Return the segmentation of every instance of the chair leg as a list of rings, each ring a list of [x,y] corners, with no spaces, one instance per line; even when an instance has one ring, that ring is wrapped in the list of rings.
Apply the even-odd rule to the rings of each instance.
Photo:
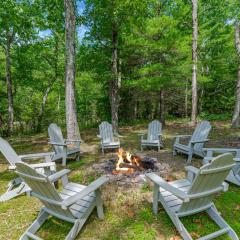
[[[185,227],[180,220],[179,217],[175,216],[175,219],[170,218],[172,219],[175,226],[184,240],[192,240],[192,237],[191,236]]]
[[[34,235],[40,228],[48,218],[49,214],[42,209],[39,214],[37,218],[33,223],[27,230],[20,238],[20,240],[28,240],[29,238],[29,236],[34,236],[37,240],[38,238],[38,237]]]
[[[177,154],[177,150],[176,152],[175,148],[173,148],[173,156],[176,156]]]
[[[160,152],[160,145],[158,145],[158,152]]]
[[[102,148],[102,154],[104,154],[104,147],[102,145],[101,150]]]
[[[96,195],[96,200],[97,212],[99,219],[104,219],[103,204],[103,202],[101,197],[101,193],[100,189],[98,189],[95,191]]]
[[[187,164],[190,164],[192,160],[192,154],[193,156],[192,152],[189,152],[188,157]]]
[[[87,220],[89,216],[93,210],[95,206],[96,205],[92,205],[87,211],[81,218],[76,220],[73,227],[65,239],[66,240],[74,240],[77,236],[85,223]]]
[[[231,239],[235,240],[239,240],[239,239],[236,233],[235,232],[222,217],[221,217],[216,208],[214,204],[212,207],[207,210],[208,215],[209,215],[214,222],[222,229],[224,228],[228,228],[230,230],[227,233]]]
[[[76,220],[74,224],[74,225],[71,230],[66,237],[65,240],[74,240],[78,234],[81,229],[82,226],[80,226],[80,220]]]
[[[143,146],[141,144],[141,153],[143,150]]]
[[[67,157],[67,153],[65,152],[63,153],[62,162],[62,166],[66,166]]]

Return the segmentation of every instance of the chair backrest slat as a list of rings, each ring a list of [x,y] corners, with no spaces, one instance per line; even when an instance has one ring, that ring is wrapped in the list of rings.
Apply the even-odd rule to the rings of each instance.
[[[9,163],[10,165],[15,166],[15,165],[17,162],[21,162],[21,159],[20,158],[11,146],[7,141],[0,137],[0,150],[6,159]]]
[[[180,209],[180,212],[189,211],[209,205],[211,203],[215,193],[213,192],[218,192],[222,190],[222,185],[227,176],[232,168],[235,164],[232,154],[227,153],[218,156],[212,160],[212,162],[201,167],[190,188],[188,191],[188,196],[195,196],[194,199],[191,199],[190,202],[183,203]]]
[[[44,174],[39,173],[34,169],[28,165],[24,163],[16,163],[17,171],[17,172],[21,177],[28,185],[31,189],[33,193],[34,196],[41,196],[43,197],[38,199],[46,206],[44,207],[46,207],[53,212],[54,212],[59,215],[59,214],[65,217],[68,217],[74,219],[74,217],[71,212],[67,209],[67,210],[62,209],[61,205],[62,199],[56,190],[54,186],[48,179]],[[59,203],[59,205],[53,204],[55,203]]]
[[[161,134],[162,128],[162,124],[157,120],[152,121],[150,124],[149,122],[148,128],[148,132],[147,139],[150,140],[158,140],[159,138],[158,134]]]
[[[103,140],[103,142],[112,142],[114,141],[113,132],[112,125],[106,121],[103,121],[99,126],[99,133]]]
[[[48,132],[51,143],[52,142],[63,144],[64,144],[64,140],[63,135],[61,129],[57,124],[53,123],[51,123],[48,128]],[[53,147],[56,153],[62,153],[63,151],[63,146],[61,146],[53,145]]]
[[[203,121],[199,123],[198,123],[192,135],[191,140],[194,141],[199,140],[203,140],[207,139],[208,136],[211,129],[211,124],[207,121]],[[201,152],[203,148],[204,144],[205,143],[198,143],[194,145],[194,151]]]

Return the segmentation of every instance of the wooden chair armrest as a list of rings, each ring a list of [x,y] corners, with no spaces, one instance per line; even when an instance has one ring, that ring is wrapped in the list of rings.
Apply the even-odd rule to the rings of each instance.
[[[68,142],[78,142],[82,143],[82,140],[77,140],[65,139],[66,144]]]
[[[199,171],[200,170],[195,167],[191,166],[186,166],[185,169],[187,172],[187,177],[189,181],[193,182],[194,178],[195,178]]]
[[[54,182],[66,175],[71,171],[68,169],[64,169],[62,170],[57,172],[49,176],[48,177],[48,178],[50,182]]]
[[[191,172],[195,174],[197,174],[199,171],[199,169],[193,166],[186,166],[185,169],[186,171]]]
[[[36,160],[40,158],[52,157],[51,156],[55,153],[53,152],[48,152],[44,153],[39,153],[33,154],[19,155],[19,157],[20,157],[22,161],[29,160]]]
[[[114,136],[118,138],[122,138],[123,136],[117,133],[113,133]]]
[[[175,139],[175,143],[179,143],[181,138],[189,138],[192,136],[190,135],[178,135],[174,137]]]
[[[146,176],[147,177],[156,184],[160,187],[161,187],[167,191],[168,191],[172,193],[176,196],[184,201],[184,202],[188,202],[189,200],[188,195],[186,193],[171,185],[162,178],[157,175],[153,173],[147,173]]]
[[[175,138],[188,138],[192,136],[193,135],[176,135]]]
[[[211,152],[214,153],[212,152],[221,153],[234,152],[238,153],[236,152],[240,152],[240,149],[236,148],[203,148],[203,151],[207,152]]]
[[[66,199],[62,202],[62,208],[65,209],[69,206],[75,203],[80,199],[81,199],[87,195],[101,187],[104,184],[110,180],[105,176],[102,176],[93,182],[85,188],[80,192]]]
[[[49,144],[59,146],[67,146],[67,144],[66,143],[62,143],[52,142],[48,142]]]
[[[52,167],[55,167],[56,170],[56,166],[55,162],[48,162],[46,163],[32,164],[29,165],[35,169],[42,168]]]
[[[210,141],[208,140],[210,139],[206,139],[202,140],[191,140],[190,142],[191,144],[202,143]]]

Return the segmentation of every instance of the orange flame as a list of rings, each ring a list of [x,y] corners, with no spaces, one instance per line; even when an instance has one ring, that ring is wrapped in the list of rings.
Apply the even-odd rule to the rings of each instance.
[[[116,172],[125,172],[130,173],[134,172],[134,168],[128,167],[121,167],[121,164],[127,164],[131,166],[133,165],[140,166],[139,162],[140,160],[141,159],[135,156],[131,155],[131,153],[130,153],[126,151],[126,152],[121,148],[119,148],[117,154],[118,156],[118,160],[116,166]]]

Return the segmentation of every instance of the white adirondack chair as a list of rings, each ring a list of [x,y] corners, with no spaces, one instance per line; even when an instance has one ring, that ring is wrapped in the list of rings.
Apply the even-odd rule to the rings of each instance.
[[[176,138],[175,142],[173,146],[173,154],[174,156],[179,152],[183,153],[187,155],[188,155],[188,159],[187,163],[191,163],[192,157],[193,155],[197,155],[203,157],[204,157],[204,153],[203,149],[204,143],[208,141],[207,137],[211,129],[211,124],[207,121],[203,121],[199,123],[198,123],[192,135],[180,135],[176,136]],[[180,143],[181,138],[190,138],[190,139],[187,145]]]
[[[159,152],[160,150],[160,148],[163,147],[162,140],[162,124],[157,120],[155,120],[150,123],[149,122],[148,128],[147,139],[144,139],[144,135],[143,133],[139,134],[141,137],[140,141],[141,147],[141,151],[143,151],[143,147],[151,146],[159,148],[158,149]]]
[[[210,217],[220,228],[220,230],[198,239],[205,240],[211,239],[227,233],[231,239],[237,240],[239,239],[234,231],[225,221],[218,212],[212,200],[215,194],[222,191],[227,191],[228,185],[224,181],[229,172],[235,164],[232,155],[227,153],[213,159],[211,163],[203,166],[199,169],[189,166],[186,168],[189,172],[188,179],[184,179],[171,182],[167,182],[160,177],[151,172],[146,176],[154,182],[153,205],[153,212],[157,215],[159,200],[177,229],[184,240],[192,240],[191,236],[181,221],[181,217],[192,215],[201,212],[207,212]]]
[[[50,162],[51,160],[51,156],[55,153],[42,153],[23,155],[17,155],[17,154],[7,141],[0,137],[0,150],[1,152],[9,163],[10,165],[8,170],[15,171],[16,167],[16,163],[28,160],[37,160],[43,158],[45,159],[45,163],[31,164],[31,166],[38,170],[40,173],[40,171],[47,174],[52,174],[56,169],[55,163],[54,162]],[[4,194],[0,195],[0,202],[6,201],[18,196],[29,191],[29,187],[23,182],[21,178],[17,177],[8,183],[8,188],[6,192]]]
[[[203,149],[206,153],[206,154],[203,160],[203,164],[206,164],[212,161],[213,157],[217,154],[228,153],[232,153],[234,157],[233,159],[236,163],[236,164],[232,169],[226,179],[226,181],[233,183],[239,186],[240,186],[240,149],[236,148],[205,148]]]
[[[48,128],[48,132],[50,140],[50,144],[51,144],[55,152],[54,157],[53,155],[52,161],[56,161],[57,160],[62,159],[62,166],[66,166],[66,161],[68,156],[72,155],[76,155],[76,160],[79,160],[80,154],[80,146],[81,140],[76,140],[64,139],[63,136],[61,129],[61,128],[54,123],[52,123]],[[72,145],[74,146],[69,146]]]
[[[65,240],[75,239],[81,229],[96,205],[97,209],[97,212],[100,219],[104,218],[103,209],[103,203],[101,197],[100,187],[109,180],[105,176],[101,177],[87,186],[82,185],[70,182],[68,182],[67,174],[70,170],[65,169],[54,174],[49,177],[39,173],[28,165],[24,163],[16,163],[17,172],[30,187],[31,189],[30,195],[36,197],[42,202],[43,206],[37,218],[21,237],[20,240],[31,239],[41,239],[36,234],[37,232],[48,218],[49,216],[53,216],[59,219],[72,223],[73,227],[66,237]],[[63,190],[60,192],[57,191],[52,183],[61,178],[63,185]]]
[[[99,126],[99,135],[97,135],[101,142],[100,143],[100,148],[101,148],[103,155],[104,153],[104,149],[111,149],[120,148],[120,146],[119,135],[114,134],[113,132],[112,125],[106,121],[103,121]]]

